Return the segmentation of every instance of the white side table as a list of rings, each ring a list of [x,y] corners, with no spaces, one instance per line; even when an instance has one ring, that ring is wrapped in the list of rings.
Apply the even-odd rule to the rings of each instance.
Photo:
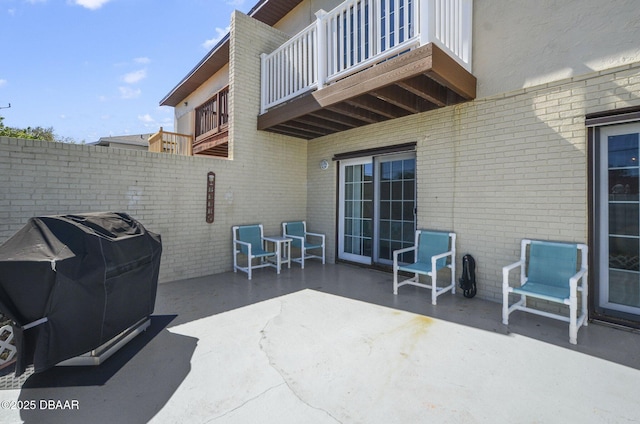
[[[274,244],[276,251],[276,264],[277,274],[280,274],[282,264],[287,264],[289,269],[291,266],[291,243],[292,239],[280,236],[264,236],[263,239]]]

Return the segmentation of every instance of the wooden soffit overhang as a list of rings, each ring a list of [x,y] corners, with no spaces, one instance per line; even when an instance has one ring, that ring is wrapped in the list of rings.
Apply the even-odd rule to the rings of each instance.
[[[258,117],[258,129],[305,139],[312,139],[358,127],[444,107],[475,99],[477,79],[441,49],[431,43],[385,61],[316,91],[310,92],[271,109]]]

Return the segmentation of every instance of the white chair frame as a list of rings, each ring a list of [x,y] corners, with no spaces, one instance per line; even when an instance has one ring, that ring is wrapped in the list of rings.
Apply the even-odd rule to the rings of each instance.
[[[264,232],[262,224],[255,224],[257,225],[237,226],[232,226],[233,236],[233,248],[234,272],[241,271],[247,273],[249,281],[252,277],[252,270],[265,267],[278,267],[273,263],[268,261],[268,258],[276,256],[276,252],[269,252],[264,249],[265,245],[264,240]],[[242,227],[255,227],[259,227],[262,250],[262,252],[253,252],[251,243],[239,240],[238,237],[238,230]],[[241,246],[247,247],[247,266],[243,267],[238,264],[237,256],[241,253]],[[261,260],[258,265],[253,265],[253,259],[257,258]]]
[[[528,292],[528,293],[517,292],[521,298],[515,303],[509,306],[509,294],[526,284],[528,278],[526,273],[527,263],[527,247],[531,244],[532,240],[524,238],[521,242],[521,249],[520,260],[510,265],[503,267],[503,307],[502,312],[503,324],[508,325],[510,314],[517,310],[523,311],[563,321],[569,323],[569,340],[571,344],[577,344],[577,332],[580,326],[588,326],[588,247],[584,244],[576,244],[577,248],[581,253],[580,269],[567,281],[569,288],[569,297],[561,300],[554,300],[546,296]],[[541,299],[552,302],[564,304],[569,306],[569,316],[562,315],[533,308],[527,306],[527,296]],[[520,287],[514,287],[509,284],[509,276],[510,270],[520,267]],[[578,317],[578,292],[581,292],[581,313]],[[582,284],[578,285],[579,280]]]
[[[325,262],[325,235],[320,233],[307,232],[306,221],[291,221],[282,223],[282,236],[300,241],[301,247],[300,257],[296,258],[291,258],[292,261],[300,263],[303,270],[304,268],[305,260],[315,258],[321,259],[323,265]],[[303,227],[304,236],[298,236],[287,233],[287,225],[294,223],[302,223]],[[307,241],[307,236],[317,237],[321,239],[321,246],[314,246],[308,249],[304,246]],[[308,250],[314,250],[317,249],[321,249],[321,255],[317,255],[308,253]]]
[[[399,255],[406,252],[415,251],[414,257],[417,262],[418,253],[419,239],[422,232],[429,232],[425,230],[416,230],[414,246],[393,251],[393,272],[394,276],[393,285],[394,296],[398,294],[398,288],[404,285],[411,285],[431,289],[431,300],[433,305],[437,305],[437,297],[450,290],[453,295],[456,289],[455,278],[456,269],[455,265],[456,251],[456,234],[452,232],[448,232],[450,250],[431,257],[431,272],[414,272],[414,276],[402,281],[398,281],[398,272],[403,270],[398,261]],[[439,269],[449,268],[451,273],[450,282],[447,286],[439,288],[437,284],[437,277],[438,269],[436,264],[438,259],[450,257],[449,263]],[[430,277],[431,284],[420,283],[420,275],[425,275]]]

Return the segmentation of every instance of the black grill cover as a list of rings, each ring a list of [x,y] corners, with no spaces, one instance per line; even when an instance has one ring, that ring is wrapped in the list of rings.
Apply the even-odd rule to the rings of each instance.
[[[28,365],[33,364],[35,372],[40,372],[62,361],[94,350],[153,312],[157,288],[158,274],[162,250],[160,236],[145,230],[141,224],[124,213],[94,213],[90,214],[32,217],[25,226],[0,247],[0,311],[15,322],[14,329],[17,351],[16,375],[22,374]],[[25,330],[21,327],[47,317],[46,322]]]

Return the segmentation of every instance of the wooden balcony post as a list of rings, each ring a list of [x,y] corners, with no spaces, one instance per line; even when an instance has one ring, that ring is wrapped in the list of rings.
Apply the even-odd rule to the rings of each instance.
[[[321,9],[316,12],[317,36],[316,57],[317,75],[317,89],[321,89],[325,86],[327,77],[327,31],[325,19],[327,12]]]

